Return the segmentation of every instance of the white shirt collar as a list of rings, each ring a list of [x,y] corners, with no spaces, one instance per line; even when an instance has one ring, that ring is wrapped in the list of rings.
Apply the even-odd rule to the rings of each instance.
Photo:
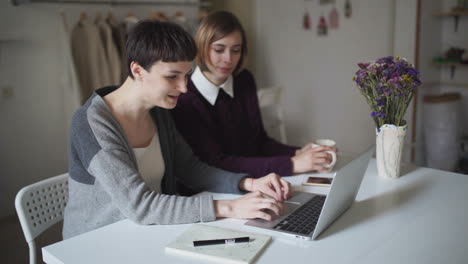
[[[220,88],[223,88],[226,93],[233,98],[234,97],[233,88],[233,79],[231,74],[228,78],[224,83],[219,86],[215,85],[205,77],[198,65],[191,76],[191,79],[195,86],[202,95],[211,105],[215,104]]]

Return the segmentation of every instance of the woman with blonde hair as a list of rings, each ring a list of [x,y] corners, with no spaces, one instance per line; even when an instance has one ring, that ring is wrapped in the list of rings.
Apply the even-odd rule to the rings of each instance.
[[[232,13],[221,11],[210,15],[203,20],[197,32],[195,39],[198,49],[197,60],[197,66],[188,83],[188,92],[181,97],[178,105],[172,112],[177,128],[199,158],[209,164],[229,171],[247,173],[255,177],[259,177],[272,172],[285,176],[312,171],[328,171],[322,164],[331,162],[331,156],[326,151],[336,151],[335,148],[321,146],[312,149],[308,143],[303,149],[282,144],[271,138],[266,134],[261,118],[257,95],[257,90],[254,78],[248,70],[244,69],[247,53],[247,42],[244,30],[238,19]]]

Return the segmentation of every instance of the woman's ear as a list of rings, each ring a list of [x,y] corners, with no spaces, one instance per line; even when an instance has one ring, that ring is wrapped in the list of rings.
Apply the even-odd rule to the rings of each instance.
[[[130,69],[132,74],[135,79],[141,80],[143,71],[144,71],[144,68],[138,64],[139,63],[133,61],[130,65]]]

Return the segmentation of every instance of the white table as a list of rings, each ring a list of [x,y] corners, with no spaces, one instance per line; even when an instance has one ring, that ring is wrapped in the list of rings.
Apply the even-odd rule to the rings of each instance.
[[[425,168],[403,167],[402,177],[396,180],[380,178],[377,174],[375,160],[371,160],[356,201],[351,208],[324,232],[317,241],[302,241],[243,225],[244,220],[226,219],[215,221],[208,224],[252,232],[271,234],[274,240],[255,263],[372,263],[425,263],[468,263],[468,175],[457,174]],[[168,255],[164,252],[165,245],[172,241],[190,225],[146,226],[137,225],[127,219],[43,248],[43,259],[47,264],[64,263],[68,264],[77,263],[165,263],[204,263],[200,261],[180,256]]]

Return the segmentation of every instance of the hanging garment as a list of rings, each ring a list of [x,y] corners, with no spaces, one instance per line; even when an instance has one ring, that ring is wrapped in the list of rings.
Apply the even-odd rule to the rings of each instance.
[[[154,20],[158,21],[165,22],[169,21],[169,19],[164,12],[156,11],[151,11],[148,17],[149,20]]]
[[[109,24],[105,22],[105,21],[101,19],[96,22],[96,26],[98,27],[101,41],[103,45],[107,61],[109,74],[111,83],[108,85],[121,85],[121,60],[116,47],[113,40],[112,35],[112,30]]]
[[[127,17],[126,16],[123,22],[125,25],[125,27],[128,34],[132,28],[137,24],[139,20],[134,14],[130,12]]]
[[[339,17],[337,9],[334,7],[330,12],[329,16],[329,20],[330,28],[333,29],[337,29],[339,26]]]
[[[179,25],[186,31],[190,33],[191,33],[191,28],[188,23],[188,21],[185,15],[182,11],[177,11],[174,16],[170,19],[170,21]]]
[[[72,31],[71,42],[73,59],[77,72],[81,93],[81,103],[83,103],[91,96],[95,89],[111,84],[111,80],[108,69],[109,68],[105,54],[104,48],[100,39],[99,31],[96,25],[90,22],[86,19],[83,19],[76,24]]]
[[[124,23],[121,23],[111,17],[108,17],[107,22],[110,26],[111,27],[113,40],[119,54],[121,70],[120,83],[124,82],[128,75],[127,62],[127,57],[125,49],[126,42],[127,36],[126,28]]]
[[[63,101],[63,107],[65,130],[65,135],[69,135],[71,121],[74,113],[80,106],[81,94],[75,68],[72,57],[71,46],[69,35],[70,34],[64,13],[61,13],[62,19],[62,23],[59,23],[59,31],[58,29],[59,41],[58,43],[59,49],[58,51],[60,55],[56,57],[61,60],[60,64],[64,66],[59,69],[63,72],[58,74],[60,83],[63,93],[62,99]]]

